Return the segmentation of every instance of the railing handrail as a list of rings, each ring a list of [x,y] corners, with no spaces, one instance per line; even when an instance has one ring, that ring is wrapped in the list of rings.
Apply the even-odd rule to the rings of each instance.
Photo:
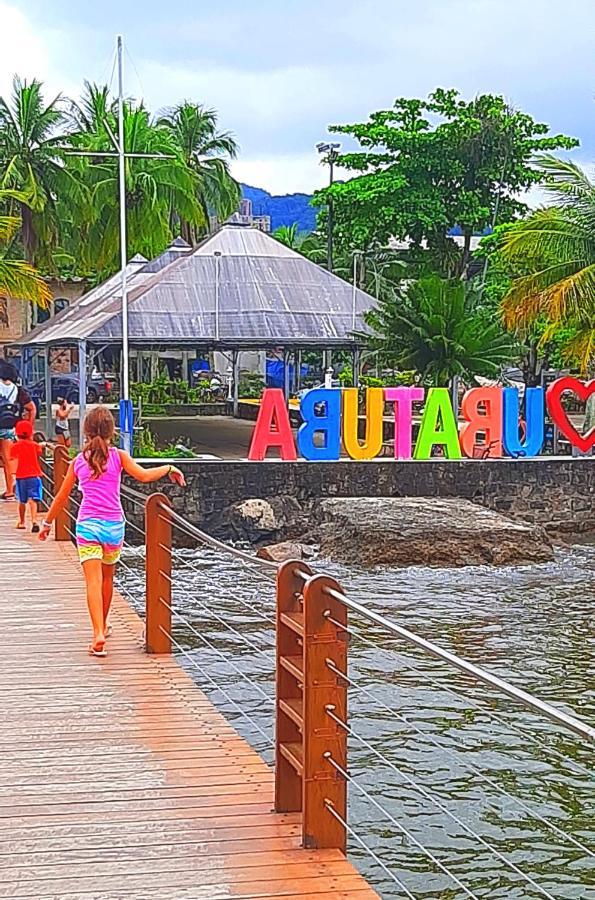
[[[496,689],[504,694],[590,741],[595,743],[595,728],[567,713],[515,686],[505,680],[441,647],[390,620],[348,597],[342,592],[329,588],[325,591],[336,600],[344,604],[347,608],[410,643],[487,685]]]
[[[488,686],[493,688],[504,695],[590,742],[595,744],[595,728],[566,712],[514,685],[483,668],[478,666],[401,626],[357,601],[350,598],[343,592],[327,588],[329,595],[345,605],[348,609],[389,632]],[[279,571],[279,563],[264,560],[216,539],[190,523],[172,508],[163,504],[159,507],[168,515],[175,524],[189,535],[206,544],[235,556],[252,565],[259,565],[271,573]],[[311,576],[302,569],[296,568],[296,576],[306,582]],[[145,500],[147,496],[126,487],[128,491]]]

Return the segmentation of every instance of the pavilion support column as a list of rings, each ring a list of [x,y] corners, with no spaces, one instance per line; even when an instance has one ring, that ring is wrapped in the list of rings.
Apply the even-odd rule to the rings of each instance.
[[[52,385],[51,372],[50,349],[47,345],[43,352],[44,356],[44,385],[46,402],[45,425],[45,434],[47,439],[51,441],[53,436],[52,398]]]
[[[290,395],[291,388],[290,377],[290,352],[284,349],[283,354],[283,362],[284,384],[284,395],[286,403],[288,403]]]
[[[239,409],[239,389],[241,364],[241,355],[239,351],[235,350],[232,352],[233,386],[233,413],[234,417],[238,417]]]
[[[352,351],[353,367],[353,386],[358,388],[360,379],[361,357],[361,352],[360,348],[356,348]]]
[[[86,341],[78,341],[78,347],[79,365],[78,370],[79,392],[79,447],[82,448],[84,440],[83,424],[86,412],[87,378],[87,346]]]

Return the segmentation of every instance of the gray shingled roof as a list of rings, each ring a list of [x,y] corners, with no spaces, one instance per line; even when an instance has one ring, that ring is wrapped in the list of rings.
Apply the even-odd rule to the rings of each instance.
[[[227,225],[192,252],[179,241],[156,260],[146,264],[129,263],[129,343],[144,346],[152,344],[230,346],[268,346],[275,345],[314,346],[353,345],[352,332],[365,330],[362,314],[374,304],[374,298],[359,289],[355,293],[355,330],[353,326],[353,289],[351,285],[328,272],[266,234],[251,228]],[[78,340],[118,344],[122,338],[120,282],[117,274],[59,315],[35,329],[21,344],[26,345],[57,345]],[[216,254],[219,254],[219,341],[216,337]]]

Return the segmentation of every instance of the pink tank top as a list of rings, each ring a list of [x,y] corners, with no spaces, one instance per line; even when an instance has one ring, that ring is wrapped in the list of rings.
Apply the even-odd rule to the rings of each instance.
[[[116,448],[110,447],[106,469],[98,478],[93,477],[93,473],[81,452],[75,459],[74,469],[83,497],[78,516],[78,521],[90,519],[100,519],[108,521],[124,521],[124,515],[120,499],[120,484],[122,468],[121,458]]]

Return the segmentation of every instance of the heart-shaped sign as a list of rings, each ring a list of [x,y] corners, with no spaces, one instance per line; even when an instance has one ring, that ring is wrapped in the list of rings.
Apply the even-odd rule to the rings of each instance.
[[[562,405],[562,396],[564,392],[569,391],[573,393],[581,400],[586,402],[591,395],[595,393],[595,380],[584,382],[569,376],[555,380],[547,389],[546,396],[548,410],[553,421],[559,430],[567,437],[571,444],[584,453],[588,452],[595,444],[595,427],[591,428],[588,432],[582,435],[575,429]]]

